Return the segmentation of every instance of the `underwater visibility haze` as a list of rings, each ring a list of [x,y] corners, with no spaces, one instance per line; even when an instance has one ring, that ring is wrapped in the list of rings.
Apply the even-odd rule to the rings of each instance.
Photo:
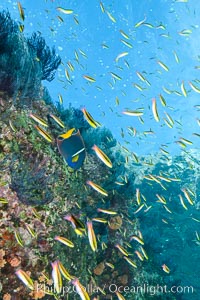
[[[2,0],[0,4],[0,238],[0,299],[7,300],[48,299],[117,300],[146,300],[150,299],[173,300],[200,300],[200,292],[200,94],[200,2],[196,0],[172,0],[82,1],[48,0],[22,1]]]

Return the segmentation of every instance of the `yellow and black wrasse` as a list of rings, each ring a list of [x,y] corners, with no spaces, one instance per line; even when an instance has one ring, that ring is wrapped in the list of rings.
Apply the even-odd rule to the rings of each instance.
[[[58,261],[53,261],[55,262],[51,263],[52,267],[52,278],[54,283],[54,287],[57,293],[57,294],[61,293],[62,287],[62,279],[61,274],[59,268]]]
[[[112,263],[106,262],[105,261],[105,265],[106,265],[112,269],[116,268],[115,267]]]
[[[100,212],[111,215],[116,215],[117,213],[117,212],[105,209],[97,208],[97,211]]]
[[[110,168],[112,168],[112,163],[108,157],[98,146],[94,145],[92,148],[95,152],[97,156],[101,159],[102,162]]]
[[[70,275],[66,269],[60,261],[58,260],[57,262],[59,270],[60,270],[60,272],[63,276],[64,277],[69,281],[75,278],[75,277]]]
[[[78,279],[79,278],[76,278],[72,280],[71,283],[75,286],[77,294],[79,294],[79,296],[80,296],[82,300],[90,300],[90,298],[85,288],[80,282]]]
[[[139,110],[126,110],[122,112],[124,114],[130,116],[134,116],[138,117],[143,115],[143,112]]]
[[[55,236],[54,240],[55,238],[55,240],[60,242],[68,246],[69,247],[73,248],[74,246],[73,242],[72,242],[66,238],[64,237],[59,236]]]
[[[125,248],[118,244],[115,245],[115,246],[123,255],[128,256],[129,254]]]
[[[36,233],[26,222],[25,225],[28,231],[33,238],[35,238],[37,234]]]
[[[92,221],[88,221],[87,223],[88,233],[89,242],[92,250],[95,251],[97,250],[97,242],[95,233],[93,227]]]
[[[93,221],[101,223],[106,223],[109,222],[105,219],[101,218],[92,218],[92,222]]]
[[[140,246],[141,251],[146,260],[148,260],[148,256],[146,252],[142,246]]]
[[[115,293],[118,299],[119,300],[125,300],[125,299],[122,294],[117,291]]]
[[[95,121],[89,112],[84,108],[82,108],[81,111],[82,111],[84,115],[86,120],[89,124],[91,126],[94,128],[100,127],[101,125],[99,122]]]
[[[130,241],[135,240],[136,241],[142,245],[144,245],[144,243],[143,239],[135,235],[133,235],[132,237],[131,235]]]
[[[191,205],[194,205],[194,203],[190,196],[188,192],[184,187],[182,190],[182,192],[183,192],[185,197]]]
[[[170,271],[169,267],[165,264],[163,264],[162,267],[163,271],[169,274],[170,272]]]
[[[76,231],[77,234],[81,235],[85,233],[85,226],[83,222],[79,219],[74,216],[75,215],[69,214],[65,216],[64,219],[70,221],[72,225],[72,226]]]
[[[156,100],[154,97],[152,100],[152,110],[154,118],[158,123],[160,120],[157,109],[157,105]]]
[[[49,115],[60,127],[65,128],[65,125],[64,124],[59,118],[52,114]]]
[[[34,125],[34,126],[37,130],[40,135],[46,140],[49,142],[52,142],[53,140],[51,136],[43,129],[39,126],[38,125]]]
[[[45,127],[48,127],[48,124],[41,118],[31,113],[30,112],[29,117],[30,117],[36,122]]]
[[[141,203],[141,200],[140,191],[137,187],[136,192],[136,200],[138,205],[142,204]]]
[[[57,146],[60,153],[64,158],[68,165],[72,168],[76,170],[80,168],[82,165],[85,159],[86,154],[84,142],[81,135],[79,130],[75,133],[72,132],[76,129],[73,128],[69,130],[64,134],[61,134],[57,139]]]
[[[143,257],[142,253],[141,253],[137,250],[136,249],[135,253],[140,260],[143,261],[144,261],[144,257]]]
[[[19,11],[20,17],[22,20],[23,22],[25,20],[25,16],[24,11],[20,2],[17,2],[18,9]]]
[[[23,243],[21,235],[16,231],[14,232],[15,238],[18,244],[22,247],[24,247],[24,243]]]
[[[60,12],[66,14],[72,14],[73,12],[73,10],[71,9],[67,9],[60,7],[55,8]]]
[[[83,78],[90,82],[95,82],[96,80],[92,77],[88,75],[83,75]]]
[[[181,204],[185,210],[189,210],[188,209],[184,202],[182,195],[179,194],[179,197]]]
[[[137,268],[137,266],[134,261],[129,258],[130,257],[124,256],[123,258],[132,266],[135,268]]]
[[[27,273],[21,269],[20,269],[14,273],[18,276],[18,277],[30,290],[34,290],[34,285],[33,281]]]
[[[108,196],[108,194],[106,190],[105,190],[101,187],[93,182],[89,180],[85,183],[87,183],[89,185],[95,190],[101,194],[105,196]]]

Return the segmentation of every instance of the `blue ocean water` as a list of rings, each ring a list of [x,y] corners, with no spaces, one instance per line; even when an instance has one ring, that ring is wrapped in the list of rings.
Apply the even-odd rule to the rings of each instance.
[[[122,174],[132,175],[130,191],[126,194],[135,201],[135,190],[139,189],[147,204],[146,208],[135,214],[136,208],[131,206],[126,209],[132,217],[138,217],[145,242],[145,247],[151,260],[146,269],[148,273],[155,268],[168,286],[180,286],[181,292],[174,295],[175,299],[200,299],[199,261],[200,229],[199,203],[200,199],[199,159],[200,139],[200,103],[199,99],[200,87],[200,46],[199,42],[200,28],[200,3],[196,0],[187,0],[111,1],[81,1],[21,0],[20,2],[25,11],[24,32],[25,38],[31,35],[33,31],[40,32],[50,47],[54,46],[62,61],[52,82],[42,82],[48,89],[54,103],[59,103],[59,95],[62,95],[64,109],[70,105],[79,109],[85,107],[95,119],[111,131],[123,155],[130,159]],[[16,1],[1,0],[0,10],[8,9],[13,19],[20,22],[20,17]],[[125,115],[125,111],[142,111],[141,117]],[[194,293],[183,293],[181,288],[185,286],[193,286]],[[190,204],[184,194],[185,188],[195,203]],[[70,14],[59,12],[58,7],[73,10]],[[139,165],[131,159],[132,152],[140,159]],[[165,264],[169,267],[170,273],[163,272],[161,266]],[[152,99],[156,99],[157,111],[157,121]],[[158,195],[164,197],[167,203],[158,202]],[[184,197],[185,209],[180,202],[180,193]],[[94,82],[86,80],[85,75],[92,77]],[[69,62],[73,65],[73,71],[69,66]],[[156,178],[148,178],[152,173]],[[128,148],[126,153],[123,147]],[[163,181],[159,176],[164,177]]]

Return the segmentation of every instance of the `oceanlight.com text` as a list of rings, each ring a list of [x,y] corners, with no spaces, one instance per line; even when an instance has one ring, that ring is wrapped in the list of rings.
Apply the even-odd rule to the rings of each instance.
[[[193,286],[177,286],[167,287],[167,285],[162,286],[158,285],[153,286],[145,283],[145,284],[138,286],[119,286],[121,285],[112,284],[108,286],[106,285],[99,287],[92,285],[88,285],[84,286],[85,290],[90,294],[94,294],[97,293],[102,294],[102,292],[106,294],[114,294],[118,292],[125,295],[126,294],[148,294],[152,296],[156,295],[160,295],[168,293],[169,294],[191,294],[195,291],[194,290]],[[44,284],[38,284],[36,290],[37,288],[37,291],[41,290],[45,293],[55,293],[56,295],[56,290],[54,286],[48,286]],[[72,285],[66,285],[68,286],[63,286],[61,290],[60,295],[64,296],[64,295],[76,293],[76,288]]]

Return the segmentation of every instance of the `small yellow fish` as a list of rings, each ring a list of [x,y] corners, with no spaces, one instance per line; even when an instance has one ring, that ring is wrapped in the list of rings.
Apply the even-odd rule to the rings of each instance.
[[[86,120],[89,124],[91,126],[94,128],[100,127],[101,125],[99,122],[95,121],[89,112],[84,108],[81,109],[81,110],[83,113],[86,119]]]
[[[154,118],[158,123],[160,120],[157,109],[156,99],[154,97],[152,100],[152,110]]]
[[[18,8],[20,14],[20,18],[21,18],[23,22],[25,18],[25,16],[24,11],[20,2],[17,2]]]
[[[61,293],[62,287],[62,279],[61,274],[59,268],[58,261],[53,261],[55,262],[51,263],[52,267],[52,278],[54,283],[54,287],[56,291],[58,294]]]
[[[105,9],[103,4],[104,3],[100,2],[100,6],[102,13],[105,13]]]
[[[146,21],[146,17],[141,21],[139,21],[139,22],[135,24],[135,28],[139,27]]]
[[[87,183],[89,185],[95,190],[105,196],[109,196],[108,195],[107,191],[106,191],[101,187],[93,182],[89,180],[85,183]]]
[[[130,48],[133,48],[132,44],[122,39],[120,41],[125,45]]]
[[[198,93],[200,93],[200,88],[199,88],[196,86],[191,82],[189,82],[189,84],[194,91]]]
[[[69,240],[66,238],[59,236],[55,236],[54,240],[55,238],[55,240],[60,242],[68,246],[69,247],[73,248],[74,247],[74,243]]]
[[[166,63],[165,65],[162,61],[158,60],[157,62],[165,71],[169,71],[169,69],[166,65]]]
[[[123,52],[119,54],[118,54],[116,58],[115,59],[115,60],[117,63],[119,59],[129,54],[127,53],[129,52]]]
[[[109,18],[112,22],[116,23],[116,19],[114,18],[110,12],[106,11],[107,14]]]
[[[143,112],[138,110],[126,110],[122,112],[124,114],[130,116],[137,116],[138,117],[143,115]]]
[[[106,223],[109,222],[105,219],[101,218],[92,218],[92,222],[93,221],[101,223]]]
[[[182,191],[184,194],[184,195],[188,201],[191,205],[194,205],[194,203],[190,196],[188,192],[184,187],[182,190]]]
[[[135,268],[137,268],[137,266],[134,261],[129,258],[130,257],[124,256],[123,258],[132,266]]]
[[[75,286],[77,294],[79,294],[79,296],[80,296],[82,300],[90,300],[90,298],[85,288],[80,282],[78,279],[79,278],[76,278],[72,280],[71,283]]]
[[[92,83],[96,81],[94,78],[88,75],[83,75],[83,78],[90,82],[92,82]]]
[[[41,118],[31,113],[29,115],[33,120],[42,125],[45,127],[48,127],[48,124]]]
[[[43,129],[39,126],[35,125],[34,127],[35,127],[40,135],[49,142],[52,142],[53,140],[51,136]]]
[[[88,221],[87,223],[88,233],[89,242],[91,247],[93,251],[96,251],[97,249],[97,242],[95,234],[93,227],[92,221]]]
[[[18,277],[30,290],[34,290],[34,284],[32,280],[28,275],[26,272],[21,269],[19,269],[19,270],[14,273],[18,276]]]
[[[122,245],[116,244],[115,246],[123,255],[128,256],[129,256],[129,255],[126,249],[121,246]]]
[[[71,9],[67,9],[60,7],[55,8],[60,12],[66,14],[72,14],[73,12],[73,10]]]
[[[166,264],[163,264],[162,267],[163,271],[169,274],[170,272],[170,270]]]
[[[58,95],[60,105],[64,104],[63,103],[63,99],[61,94]]]
[[[97,208],[97,211],[100,212],[111,215],[116,215],[117,213],[117,212],[105,209]]]
[[[22,247],[24,247],[24,242],[23,244],[22,238],[18,232],[16,231],[14,232],[15,238],[18,244]]]
[[[144,257],[143,256],[140,252],[136,250],[135,253],[140,260],[143,261],[144,261]]]
[[[136,241],[142,245],[144,245],[144,243],[143,239],[135,235],[133,235],[132,237],[131,235],[130,241],[135,240]]]
[[[97,156],[101,159],[102,162],[110,168],[112,168],[112,163],[105,153],[98,147],[95,145],[91,148],[95,151],[95,152]]]
[[[117,291],[115,292],[118,299],[119,300],[126,300],[123,296],[122,294]]]
[[[138,205],[142,204],[141,203],[140,191],[137,187],[136,192],[136,200]]]
[[[50,117],[54,119],[54,120],[60,127],[65,128],[65,126],[61,120],[59,118],[52,114],[50,114]]]
[[[111,76],[115,79],[120,80],[123,79],[118,75],[112,72],[110,72]]]
[[[184,80],[181,84],[181,90],[185,98],[186,96],[187,98],[187,92],[184,85]]]
[[[73,279],[74,278],[76,277],[70,275],[66,269],[60,261],[57,261],[58,267],[62,275],[69,281]]]
[[[179,197],[181,204],[185,210],[189,210],[188,209],[184,202],[183,198],[179,193]]]
[[[121,35],[125,38],[128,39],[130,39],[130,37],[122,30],[120,30]]]
[[[35,232],[26,222],[25,225],[28,231],[31,235],[34,239],[35,238],[37,234]]]

